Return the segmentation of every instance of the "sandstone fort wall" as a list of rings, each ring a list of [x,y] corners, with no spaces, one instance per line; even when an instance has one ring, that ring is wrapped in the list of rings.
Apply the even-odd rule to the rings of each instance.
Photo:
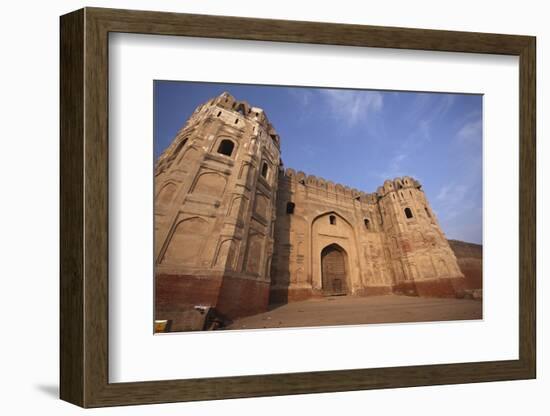
[[[158,160],[155,170],[155,259],[156,317],[160,319],[176,319],[199,305],[207,305],[228,319],[265,311],[269,303],[278,303],[329,295],[351,295],[364,296],[394,293],[425,296],[458,296],[464,288],[464,276],[418,181],[409,177],[388,180],[373,193],[366,193],[320,178],[282,167],[279,137],[263,110],[236,100],[227,92],[197,108]]]

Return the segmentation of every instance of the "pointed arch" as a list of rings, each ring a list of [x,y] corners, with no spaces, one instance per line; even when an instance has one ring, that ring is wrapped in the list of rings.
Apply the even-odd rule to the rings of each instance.
[[[191,146],[187,146],[187,148],[182,151],[182,154],[177,163],[179,165],[181,165],[189,162],[190,161],[197,159],[198,156],[200,152],[195,146],[196,145],[189,145]]]
[[[325,295],[342,295],[348,293],[348,275],[349,267],[347,263],[347,252],[343,247],[336,243],[332,243],[322,248],[321,253],[322,290]]]
[[[327,211],[314,217],[312,221],[312,225],[321,218],[324,217],[329,217],[329,219],[331,215],[334,215],[337,219],[339,218],[340,219],[349,225],[349,226],[353,228],[352,224],[347,218],[337,211],[331,210],[332,211]]]
[[[171,181],[164,184],[160,190],[157,195],[156,201],[157,205],[163,206],[171,203],[177,191],[177,185]]]
[[[205,241],[208,234],[209,222],[200,217],[191,217],[179,221],[173,228],[173,230],[167,242],[163,257],[162,258],[162,263],[185,265],[194,265],[198,262]]]
[[[192,192],[195,193],[204,194],[215,197],[220,197],[224,192],[227,181],[225,176],[217,172],[203,172],[198,178],[196,182]]]
[[[238,243],[235,239],[227,238],[220,241],[217,251],[214,263],[214,267],[222,267],[226,270],[235,270],[235,264],[237,257],[238,247]]]

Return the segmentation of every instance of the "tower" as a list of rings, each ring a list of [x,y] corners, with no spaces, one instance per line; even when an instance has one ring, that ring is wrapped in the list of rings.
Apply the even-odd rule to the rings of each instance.
[[[377,191],[379,198],[378,203],[385,233],[386,244],[389,249],[389,260],[393,274],[393,282],[394,292],[424,296],[434,296],[453,297],[460,294],[464,287],[464,276],[459,268],[457,260],[418,181],[409,177],[403,177],[385,181],[383,186],[379,187]]]
[[[279,138],[262,109],[249,106],[246,102],[236,100],[225,92],[219,96],[198,107],[178,133],[171,144],[160,157],[155,168],[155,263],[156,319],[172,319],[176,322],[183,315],[189,323],[196,307],[213,307],[219,315],[229,319],[266,310],[269,298],[270,264],[273,247],[273,225],[280,155]]]

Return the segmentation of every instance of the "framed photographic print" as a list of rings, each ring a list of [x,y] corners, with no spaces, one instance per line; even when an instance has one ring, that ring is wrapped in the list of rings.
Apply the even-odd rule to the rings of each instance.
[[[84,407],[155,403],[535,378],[536,371],[535,296],[535,37],[88,8],[61,16],[61,398]]]

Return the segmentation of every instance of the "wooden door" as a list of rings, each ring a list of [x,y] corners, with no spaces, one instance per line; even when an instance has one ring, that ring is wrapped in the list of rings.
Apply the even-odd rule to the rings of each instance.
[[[342,249],[335,245],[332,245],[325,248],[321,253],[322,275],[323,293],[326,295],[343,295],[347,294],[345,255]]]

